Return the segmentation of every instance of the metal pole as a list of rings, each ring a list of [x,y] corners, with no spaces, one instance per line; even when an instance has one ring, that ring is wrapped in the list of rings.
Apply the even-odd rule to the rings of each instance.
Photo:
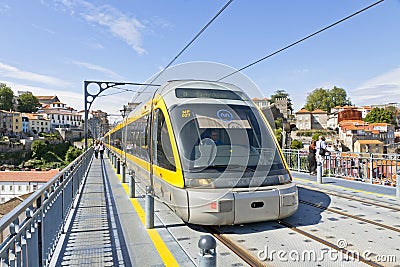
[[[87,102],[88,95],[87,88],[88,84],[85,80],[84,83],[84,127],[85,145],[85,150],[89,149],[88,148],[88,125],[87,127],[88,119],[88,100]]]
[[[397,199],[400,199],[400,170],[398,170],[398,158],[397,155],[395,160],[396,168],[396,195]]]
[[[371,152],[370,157],[370,183],[373,184],[373,169],[374,171],[373,162],[373,155]]]
[[[320,184],[322,183],[322,175],[323,169],[322,167],[323,163],[319,161],[317,163],[317,183]]]
[[[199,256],[200,254],[199,261],[199,267],[213,267],[217,266],[216,249],[216,241],[213,236],[208,235],[204,235],[200,237],[198,244],[200,251]]]
[[[298,168],[299,173],[301,170],[301,161],[300,154],[300,150],[297,150],[297,164],[298,166],[297,165]]]
[[[120,165],[121,162],[119,158],[117,158],[116,164],[116,168],[117,174],[120,174],[121,172],[121,165],[120,167],[121,163]]]
[[[122,183],[126,183],[126,179],[125,168],[125,163],[123,162],[121,162],[122,171],[120,172],[122,172],[121,175]]]
[[[129,197],[131,198],[135,198],[135,173],[133,170],[130,176],[130,181],[129,186],[130,192]]]
[[[400,172],[398,172],[396,176],[396,195],[397,199],[400,199],[400,180],[399,175],[400,177]]]
[[[150,186],[146,186],[145,206],[146,220],[146,229],[150,229],[154,228],[154,199],[152,195],[153,191],[152,187]]]

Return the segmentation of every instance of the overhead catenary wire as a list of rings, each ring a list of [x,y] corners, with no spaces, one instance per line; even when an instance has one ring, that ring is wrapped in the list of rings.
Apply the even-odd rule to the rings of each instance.
[[[268,55],[249,64],[217,80],[218,81],[220,81],[229,77],[252,66],[261,62],[283,51],[304,41],[314,36],[347,20],[379,4],[385,0],[380,0],[354,13],[327,26],[305,37],[286,46]]]

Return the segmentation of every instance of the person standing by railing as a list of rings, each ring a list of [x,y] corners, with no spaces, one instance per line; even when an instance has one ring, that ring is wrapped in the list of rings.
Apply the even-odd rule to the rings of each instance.
[[[316,175],[316,170],[317,166],[316,155],[317,150],[316,147],[316,141],[314,140],[312,140],[310,145],[309,148],[308,160],[309,166],[309,171],[311,175]]]

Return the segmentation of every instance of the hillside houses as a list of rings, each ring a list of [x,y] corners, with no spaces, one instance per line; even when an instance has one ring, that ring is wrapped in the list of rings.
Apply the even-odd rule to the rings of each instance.
[[[388,123],[376,123],[370,124],[362,120],[372,109],[372,107],[363,107],[346,106],[342,107],[336,107],[329,113],[319,110],[309,111],[304,108],[295,113],[296,125],[297,129],[302,131],[325,130],[337,130],[337,140],[331,140],[334,142],[339,142],[351,151],[358,152],[383,153],[385,147],[389,147],[395,145],[396,126]]]
[[[0,124],[1,128],[0,135],[9,135],[21,137],[26,136],[34,136],[41,133],[50,133],[57,129],[77,130],[82,131],[82,114],[72,108],[61,102],[57,96],[39,96],[37,97],[42,107],[35,113],[23,113],[11,111],[0,110]]]

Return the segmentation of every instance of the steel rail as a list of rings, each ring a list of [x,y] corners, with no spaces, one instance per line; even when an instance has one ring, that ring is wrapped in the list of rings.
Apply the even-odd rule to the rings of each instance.
[[[259,260],[254,255],[250,253],[245,249],[238,245],[219,231],[214,227],[208,226],[203,226],[206,230],[222,243],[233,252],[248,264],[251,266],[260,267],[268,266],[267,265]]]
[[[319,204],[314,203],[302,200],[299,199],[299,202],[310,206],[315,207],[320,209],[325,210],[338,214],[349,217],[350,218],[361,221],[378,226],[384,228],[400,233],[400,228],[395,227],[379,223],[379,222],[374,221],[362,218],[362,217],[354,215],[344,212],[340,211],[336,209],[327,207],[328,206],[323,206]]]
[[[384,208],[393,210],[398,211],[400,211],[400,207],[393,206],[389,206],[375,202],[376,200],[371,200],[373,199],[351,196],[345,195],[337,193],[335,191],[323,189],[319,189],[314,187],[311,187],[304,185],[297,184],[298,187],[301,187],[310,190],[319,192],[326,193],[329,195],[340,197],[347,199],[356,201],[361,202],[367,204],[378,206]],[[383,202],[391,205],[392,204],[387,202],[381,201]],[[370,200],[372,201],[367,201]]]
[[[288,228],[294,231],[311,239],[331,248],[343,253],[344,254],[355,259],[357,259],[366,264],[370,266],[380,267],[383,266],[372,261],[364,258],[359,255],[354,255],[351,251],[347,250],[344,248],[340,248],[339,246],[325,240],[312,234],[302,230],[294,226],[287,222],[282,220],[278,220],[277,223]]]

